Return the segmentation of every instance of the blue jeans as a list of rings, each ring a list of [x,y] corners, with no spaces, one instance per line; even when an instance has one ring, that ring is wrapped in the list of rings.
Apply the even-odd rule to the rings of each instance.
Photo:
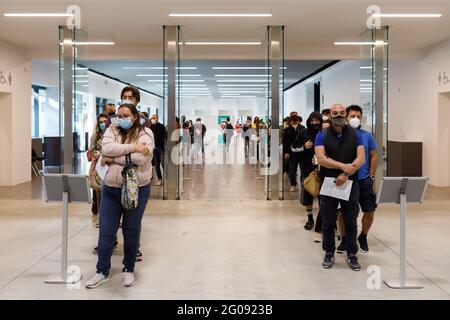
[[[109,274],[111,267],[111,258],[121,217],[124,211],[121,204],[121,189],[111,187],[104,185],[102,189],[102,199],[100,211],[100,221],[99,226],[100,232],[98,244],[98,254],[97,273],[101,273],[105,275]],[[139,187],[138,202],[138,207],[132,214],[124,213],[122,221],[122,231],[124,239],[124,247],[123,272],[134,272],[137,252],[140,238],[141,226],[141,222],[150,194],[150,185]]]

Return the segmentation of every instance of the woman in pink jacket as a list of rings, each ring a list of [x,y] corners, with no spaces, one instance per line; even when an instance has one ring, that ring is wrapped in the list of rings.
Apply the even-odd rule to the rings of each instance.
[[[141,222],[147,202],[150,196],[150,183],[152,172],[152,167],[151,163],[154,146],[154,139],[152,131],[140,124],[138,110],[134,104],[123,104],[118,108],[117,125],[111,125],[104,134],[102,142],[102,153],[103,159],[109,166],[102,189],[102,201],[100,211],[100,232],[98,246],[98,254],[97,273],[86,284],[86,288],[94,288],[105,282],[109,281],[109,274],[111,266],[111,258],[121,217],[123,212],[122,229],[124,240],[124,251],[122,284],[126,287],[135,285],[134,270],[139,240]],[[121,189],[123,184],[122,171],[126,163],[126,157],[130,153],[132,163],[137,167],[139,186],[137,208],[131,213],[123,208],[121,202]]]

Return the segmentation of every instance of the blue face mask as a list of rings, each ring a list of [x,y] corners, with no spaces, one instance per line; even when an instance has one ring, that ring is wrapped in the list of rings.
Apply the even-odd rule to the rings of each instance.
[[[129,116],[125,118],[119,118],[119,126],[123,129],[127,130],[131,128],[133,124]]]
[[[106,123],[101,123],[100,122],[99,127],[101,131],[105,131],[105,127],[106,129],[105,124]]]

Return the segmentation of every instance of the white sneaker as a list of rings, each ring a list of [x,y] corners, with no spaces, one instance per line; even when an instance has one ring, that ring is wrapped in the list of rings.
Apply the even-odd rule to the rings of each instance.
[[[89,289],[92,289],[97,287],[103,283],[109,282],[110,278],[106,276],[101,273],[96,273],[90,280],[85,283],[85,287]]]
[[[295,192],[296,190],[296,186],[291,186],[290,188],[290,192]]]
[[[161,184],[161,180],[157,179],[156,180],[154,184],[156,186],[160,186]]]
[[[122,275],[122,285],[125,287],[130,287],[135,285],[135,282],[134,273],[130,272],[123,272]]]
[[[318,243],[322,242],[322,235],[323,234],[316,232],[314,236],[314,242]]]

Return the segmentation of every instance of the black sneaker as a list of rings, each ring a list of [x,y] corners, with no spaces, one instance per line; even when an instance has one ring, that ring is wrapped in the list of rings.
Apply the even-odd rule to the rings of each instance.
[[[347,263],[350,268],[354,271],[360,271],[361,269],[361,267],[355,254],[349,254],[347,258]]]
[[[142,253],[138,248],[136,259],[137,262],[143,261],[143,257]]]
[[[329,269],[333,267],[335,261],[333,253],[326,253],[322,263],[322,267],[326,269]]]
[[[308,230],[312,230],[314,226],[314,220],[308,220],[304,226],[304,229],[310,231]]]
[[[346,252],[347,250],[345,237],[342,237],[342,240],[340,244],[337,248],[337,253],[342,254]]]
[[[367,239],[367,235],[365,235],[361,233],[358,238],[359,246],[360,251],[364,253],[368,253],[369,251],[369,249]]]

